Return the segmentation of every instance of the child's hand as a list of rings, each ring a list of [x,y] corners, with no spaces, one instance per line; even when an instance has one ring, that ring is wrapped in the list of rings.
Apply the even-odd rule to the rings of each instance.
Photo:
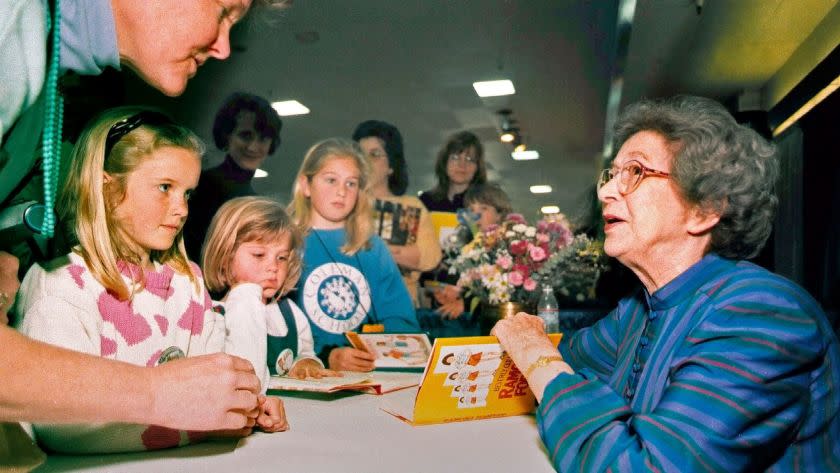
[[[265,432],[278,432],[288,430],[289,426],[287,421],[283,404],[280,398],[273,396],[266,396],[261,399],[260,414],[257,418],[256,423],[258,427]]]
[[[350,347],[342,347],[333,349],[330,353],[328,361],[329,367],[334,370],[344,370],[365,372],[374,370],[374,364],[375,356],[368,351],[360,350]]]
[[[441,305],[436,311],[443,318],[449,319],[453,320],[459,318],[461,314],[465,312],[465,304],[463,298],[459,298],[452,301],[448,302]]]
[[[451,285],[447,285],[435,290],[433,293],[433,295],[438,304],[444,305],[455,301],[456,300],[461,298],[460,290],[457,286]]]
[[[304,379],[308,377],[319,379],[323,377],[339,377],[343,375],[340,372],[323,368],[319,362],[310,358],[306,358],[299,360],[294,364],[289,372],[289,376],[299,379]]]

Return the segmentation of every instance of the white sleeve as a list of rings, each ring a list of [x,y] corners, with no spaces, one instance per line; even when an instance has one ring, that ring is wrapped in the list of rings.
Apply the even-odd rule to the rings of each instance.
[[[31,338],[79,352],[100,356],[101,318],[98,313],[91,313],[69,302],[74,298],[69,294],[64,298],[62,281],[47,281],[47,272],[37,264],[27,272],[19,291],[19,298],[16,308],[22,317],[17,328],[22,333]]]
[[[201,295],[204,297],[204,320],[202,334],[202,338],[199,350],[192,350],[186,356],[194,356],[224,352],[226,340],[226,326],[224,317],[213,309],[215,304],[210,298],[206,288]],[[204,283],[202,278],[201,283],[203,289]],[[191,344],[191,348],[195,347]]]
[[[224,316],[226,329],[225,344],[225,353],[241,357],[251,362],[257,375],[261,381],[262,393],[266,392],[270,375],[267,365],[267,347],[266,306],[262,302],[262,289],[259,285],[251,283],[236,285],[228,294],[224,304],[225,312]]]
[[[323,363],[316,355],[314,351],[314,343],[312,331],[307,317],[294,301],[289,298],[289,304],[292,310],[297,328],[298,344],[298,353],[295,361],[302,359],[314,359],[323,367]]]

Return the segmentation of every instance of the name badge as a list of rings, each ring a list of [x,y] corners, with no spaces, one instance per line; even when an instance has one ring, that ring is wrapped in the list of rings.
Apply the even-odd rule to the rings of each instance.
[[[285,348],[287,349],[282,350],[277,359],[275,364],[275,368],[278,376],[283,376],[287,374],[293,365],[294,359],[293,351],[289,348]]]

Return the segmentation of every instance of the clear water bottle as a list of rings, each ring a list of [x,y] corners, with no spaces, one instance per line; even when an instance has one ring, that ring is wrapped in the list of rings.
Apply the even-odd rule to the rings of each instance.
[[[553,287],[549,284],[543,284],[541,297],[540,297],[537,309],[538,316],[544,321],[546,333],[555,333],[559,332],[559,306],[554,294]]]

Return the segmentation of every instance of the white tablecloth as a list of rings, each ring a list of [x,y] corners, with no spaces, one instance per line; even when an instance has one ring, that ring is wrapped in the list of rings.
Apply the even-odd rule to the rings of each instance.
[[[257,433],[241,441],[213,442],[156,452],[97,456],[51,456],[40,471],[176,472],[189,471],[240,473],[249,472],[444,472],[549,472],[554,471],[538,435],[533,415],[414,427],[379,409],[379,405],[386,396],[411,396],[413,390],[409,389],[381,396],[351,393],[340,393],[328,395],[309,395],[301,393],[282,395],[291,427],[289,431],[271,434]]]

